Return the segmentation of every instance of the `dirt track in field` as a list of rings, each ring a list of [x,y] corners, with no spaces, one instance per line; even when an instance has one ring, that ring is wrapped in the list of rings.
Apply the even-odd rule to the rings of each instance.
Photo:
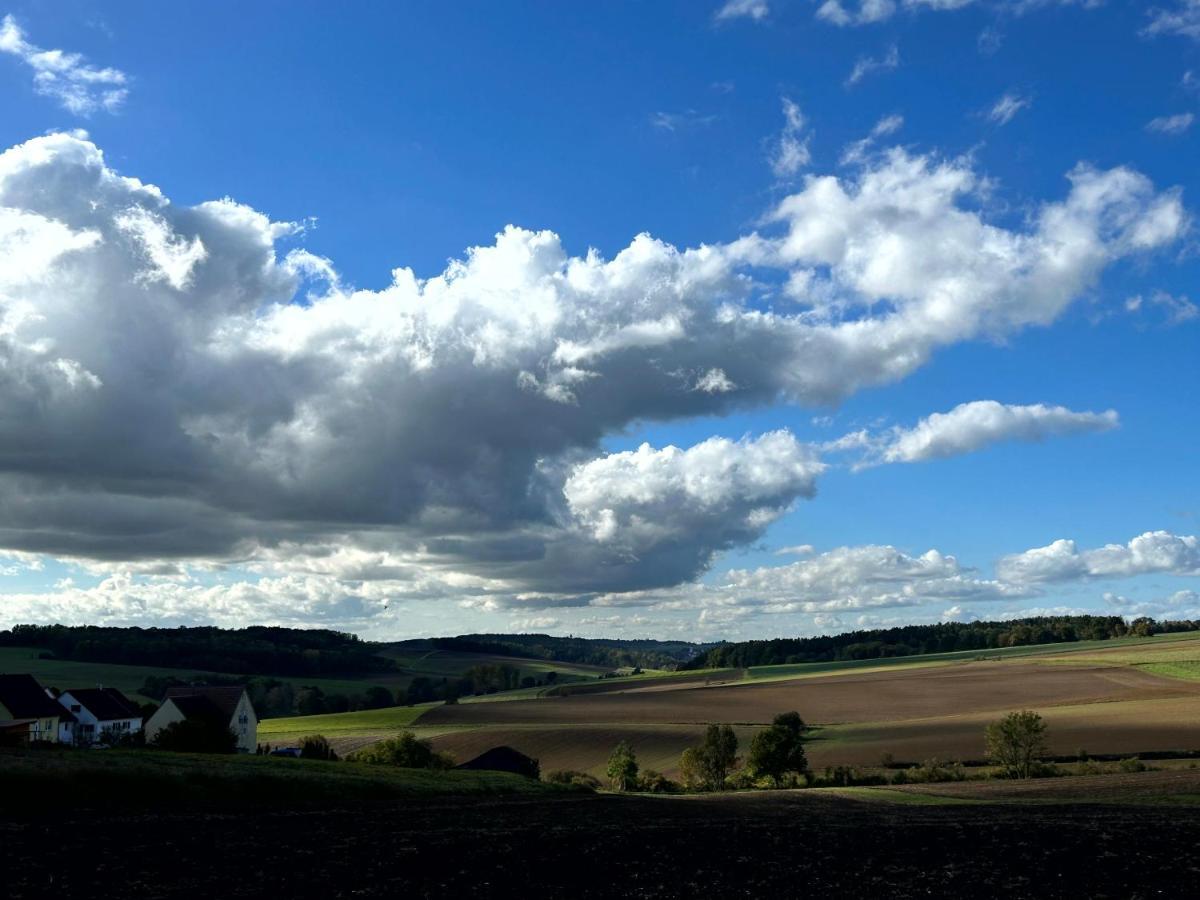
[[[780,712],[796,710],[811,724],[882,722],[992,711],[1083,704],[1106,701],[1200,697],[1200,684],[1168,680],[1127,668],[1048,666],[1014,663],[974,663],[958,666],[764,683],[744,682],[730,685],[665,691],[633,691],[482,704],[464,704],[436,707],[421,717],[421,725],[706,724],[712,722],[767,724]]]

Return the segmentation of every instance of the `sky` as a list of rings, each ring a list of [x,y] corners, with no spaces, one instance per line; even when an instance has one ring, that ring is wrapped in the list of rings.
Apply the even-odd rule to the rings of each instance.
[[[28,0],[0,8],[0,628],[22,623],[329,627],[380,639],[486,631],[706,640],[805,635],[902,624],[1072,613],[1200,619],[1200,286],[1195,210],[1200,189],[1200,0],[751,0],[580,4],[544,2],[171,4]]]

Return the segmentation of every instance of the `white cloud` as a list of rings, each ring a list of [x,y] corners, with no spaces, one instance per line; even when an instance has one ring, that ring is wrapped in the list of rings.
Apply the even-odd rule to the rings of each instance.
[[[100,110],[112,112],[121,106],[127,96],[127,76],[115,68],[96,68],[87,64],[81,55],[60,50],[45,50],[29,42],[24,32],[11,15],[6,15],[0,23],[0,52],[10,54],[21,60],[33,70],[35,92],[58,100],[62,107],[75,114],[86,116]]]
[[[1101,548],[1080,551],[1073,540],[1060,539],[1046,546],[1002,558],[997,565],[997,573],[1000,578],[1013,583],[1046,583],[1095,578],[1129,577],[1144,574],[1200,575],[1200,539],[1195,536],[1180,536],[1164,531],[1143,533],[1126,544],[1110,544]]]
[[[1040,205],[1022,229],[989,224],[972,199],[979,180],[967,163],[890,151],[854,178],[810,177],[769,216],[768,233],[682,250],[642,234],[612,258],[570,255],[555,234],[511,227],[428,278],[398,267],[384,290],[353,290],[330,263],[299,250],[281,258],[276,242],[298,230],[229,199],[177,207],[158,189],[110,170],[97,147],[77,134],[35,138],[0,155],[0,549],[111,563],[238,565],[345,584],[348,597],[421,581],[435,598],[545,596],[558,605],[588,603],[597,591],[620,593],[684,583],[702,573],[717,553],[760,537],[767,523],[812,489],[821,465],[787,433],[605,455],[602,441],[640,421],[712,416],[781,401],[815,407],[907,376],[941,347],[1051,322],[1115,260],[1172,243],[1187,225],[1180,198],[1129,169],[1075,169],[1065,199]],[[795,313],[765,312],[753,269],[807,284],[809,306]]]
[[[783,130],[775,145],[771,157],[771,167],[775,175],[780,178],[789,178],[795,175],[812,161],[809,146],[812,132],[805,134],[806,120],[799,106],[789,98],[783,97],[782,102],[785,121]]]
[[[1124,305],[1127,312],[1136,313],[1152,306],[1160,308],[1165,316],[1164,324],[1169,327],[1200,319],[1200,308],[1185,295],[1175,295],[1159,290],[1150,294],[1148,298],[1139,294],[1127,298]]]
[[[676,132],[688,129],[704,127],[713,123],[717,117],[710,114],[702,114],[690,109],[683,112],[671,113],[660,111],[653,114],[650,118],[651,125],[663,131]]]
[[[844,83],[848,87],[854,86],[867,76],[876,72],[897,69],[900,63],[899,47],[893,43],[882,57],[860,56]]]
[[[1105,592],[1102,597],[1106,606],[1129,618],[1147,616],[1159,619],[1189,619],[1200,618],[1200,594],[1192,590],[1180,590],[1164,598],[1145,601],[1132,600],[1112,592]]]
[[[1152,8],[1148,14],[1151,20],[1144,30],[1149,35],[1172,34],[1184,36],[1200,41],[1200,0],[1176,0],[1171,6]]]
[[[888,20],[900,9],[914,14],[922,11],[939,12],[950,12],[975,4],[978,0],[856,0],[824,0],[817,9],[816,17],[830,24],[842,27],[874,24]],[[989,5],[999,12],[1020,15],[1043,6],[1077,6],[1092,8],[1100,5],[1104,0],[994,0]]]
[[[1189,130],[1195,119],[1194,113],[1188,112],[1167,116],[1163,116],[1152,119],[1145,126],[1147,131],[1169,135],[1177,135]]]
[[[1022,96],[1009,92],[998,99],[988,112],[988,119],[994,123],[1002,126],[1008,124],[1021,110],[1029,107],[1032,102],[1031,98]]]
[[[841,165],[846,166],[862,163],[866,159],[871,148],[878,138],[890,135],[899,130],[904,125],[904,117],[898,114],[891,114],[880,119],[867,137],[846,145],[839,161]]]
[[[1050,437],[1110,430],[1119,426],[1119,416],[1113,409],[1103,412],[1076,412],[1061,406],[1031,405],[1006,405],[989,399],[960,404],[947,413],[935,413],[923,419],[910,429],[895,427],[878,442],[866,464],[903,462],[908,463],[964,455],[1003,441],[1041,441]]]
[[[717,20],[726,20],[738,18],[749,18],[754,21],[761,21],[769,15],[769,6],[767,0],[727,0],[714,15]]]
[[[816,551],[812,544],[797,545],[782,547],[775,551],[775,555],[798,555],[800,556],[809,555]]]

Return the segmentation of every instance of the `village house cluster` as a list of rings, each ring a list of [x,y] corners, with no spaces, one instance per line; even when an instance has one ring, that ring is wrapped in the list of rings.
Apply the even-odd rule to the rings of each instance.
[[[79,747],[112,746],[138,740],[139,734],[150,744],[164,728],[176,722],[196,720],[225,725],[236,735],[238,752],[254,752],[257,742],[257,717],[244,688],[236,686],[185,686],[169,688],[162,703],[145,719],[142,707],[113,687],[75,688],[60,691],[43,685],[31,674],[0,674],[0,745],[58,744]]]

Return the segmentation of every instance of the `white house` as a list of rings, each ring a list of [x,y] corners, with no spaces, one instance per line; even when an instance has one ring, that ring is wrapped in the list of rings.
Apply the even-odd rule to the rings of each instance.
[[[58,696],[58,702],[70,714],[70,718],[65,717],[60,724],[60,741],[72,743],[83,746],[115,743],[122,738],[140,732],[142,728],[142,717],[140,708],[115,688],[68,689]]]
[[[242,686],[226,687],[177,687],[169,689],[161,706],[145,723],[145,739],[151,743],[165,727],[175,722],[194,719],[206,720],[227,725],[237,738],[238,752],[254,752],[257,746],[257,717],[248,696]]]

